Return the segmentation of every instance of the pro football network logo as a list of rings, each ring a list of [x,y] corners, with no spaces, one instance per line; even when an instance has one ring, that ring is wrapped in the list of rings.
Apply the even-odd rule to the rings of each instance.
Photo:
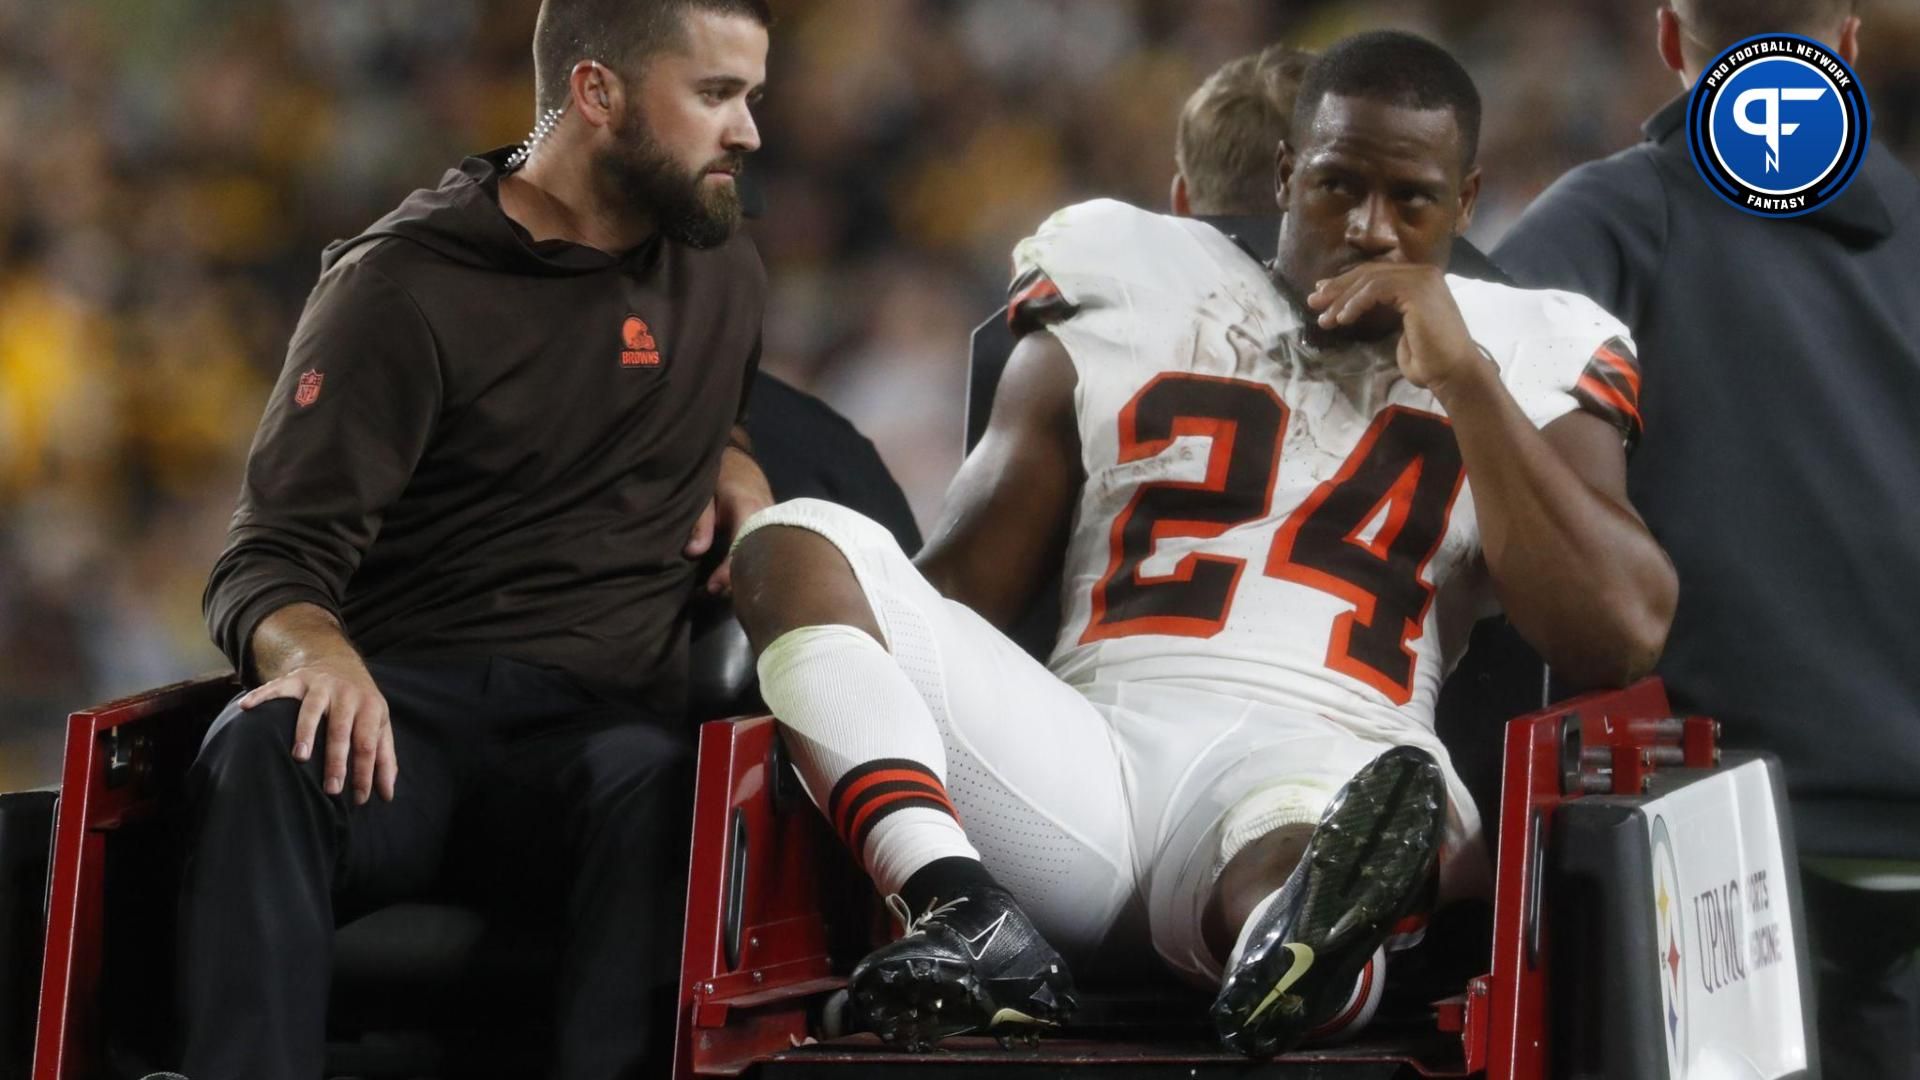
[[[1794,34],[1769,34],[1746,39],[1723,52],[1696,80],[1688,103],[1688,140],[1693,164],[1715,193],[1743,211],[1766,217],[1797,217],[1819,208],[1840,194],[1852,180],[1864,157],[1872,122],[1862,87],[1850,67],[1825,44]]]
[[[1685,973],[1688,956],[1684,938],[1685,924],[1682,909],[1682,890],[1674,848],[1665,819],[1656,814],[1651,825],[1654,906],[1656,923],[1657,962],[1661,989],[1662,1025],[1665,1032],[1670,1076],[1680,1076],[1689,1053]]]

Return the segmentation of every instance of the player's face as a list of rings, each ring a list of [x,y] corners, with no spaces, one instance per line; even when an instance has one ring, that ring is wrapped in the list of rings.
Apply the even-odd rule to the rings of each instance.
[[[696,11],[685,15],[685,44],[650,57],[613,129],[613,140],[598,154],[597,171],[618,196],[649,212],[666,235],[694,247],[709,247],[724,241],[738,225],[741,209],[735,181],[746,156],[761,144],[751,110],[764,84],[768,37],[766,29],[748,17]]]
[[[1463,174],[1460,131],[1453,110],[1408,108],[1363,98],[1329,95],[1321,101],[1308,130],[1295,144],[1285,144],[1278,167],[1279,201],[1283,214],[1277,254],[1278,273],[1300,298],[1313,291],[1316,284],[1369,261],[1383,261],[1446,266],[1453,237],[1467,225],[1479,184],[1478,169]],[[1398,331],[1399,318],[1384,307],[1363,319],[1344,335],[1359,340],[1377,339]]]

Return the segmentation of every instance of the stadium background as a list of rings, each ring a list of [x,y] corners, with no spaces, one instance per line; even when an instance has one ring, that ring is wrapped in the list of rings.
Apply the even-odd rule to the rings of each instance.
[[[352,234],[468,152],[519,140],[531,123],[529,41],[536,0],[7,0],[0,2],[0,791],[55,781],[62,716],[84,704],[224,665],[201,624],[199,591],[221,545],[249,438],[326,242]],[[1641,120],[1678,89],[1653,55],[1653,0],[784,0],[760,126],[766,147],[752,159],[770,209],[752,228],[771,272],[765,367],[837,405],[876,442],[927,525],[959,458],[967,332],[999,302],[1010,246],[1056,207],[1098,194],[1164,207],[1178,105],[1216,64],[1276,39],[1314,48],[1351,31],[1392,25],[1426,33],[1457,51],[1485,95],[1485,192],[1472,237],[1488,245],[1540,189],[1572,165],[1630,144]],[[1920,165],[1920,0],[1866,0],[1861,64],[1879,137]]]

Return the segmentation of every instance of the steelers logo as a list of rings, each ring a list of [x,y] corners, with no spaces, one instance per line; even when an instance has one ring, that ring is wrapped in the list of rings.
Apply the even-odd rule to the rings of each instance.
[[[1696,170],[1719,197],[1748,213],[1770,217],[1794,217],[1814,211],[1839,195],[1850,184],[1866,154],[1871,119],[1861,84],[1846,62],[1824,44],[1796,34],[1768,34],[1747,39],[1722,52],[1696,79],[1688,103],[1688,143]]]
[[[1664,818],[1656,815],[1652,824],[1653,895],[1656,921],[1657,962],[1660,978],[1663,1026],[1666,1032],[1670,1075],[1679,1076],[1688,1052],[1684,974],[1689,960],[1681,908],[1682,893],[1673,844]]]

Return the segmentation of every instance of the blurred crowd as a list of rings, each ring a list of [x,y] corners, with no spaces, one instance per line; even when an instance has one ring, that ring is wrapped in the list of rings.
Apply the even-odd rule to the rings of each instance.
[[[78,706],[225,666],[202,628],[199,591],[222,541],[249,439],[327,241],[352,234],[467,153],[519,140],[531,123],[530,37],[536,0],[10,0],[0,6],[0,791],[55,780],[61,717]],[[1490,243],[1534,195],[1568,167],[1634,142],[1639,122],[1679,88],[1653,56],[1653,0],[865,0],[776,0],[777,25],[761,128],[766,148],[749,165],[767,195],[768,215],[752,227],[771,273],[765,367],[838,406],[875,441],[928,525],[960,456],[967,333],[1000,302],[1011,246],[1056,207],[1097,194],[1165,206],[1175,118],[1185,95],[1217,64],[1277,39],[1312,48],[1355,30],[1389,26],[1418,30],[1456,50],[1486,97],[1484,198],[1472,237]],[[1861,69],[1880,136],[1913,164],[1920,155],[1920,3],[1868,0]]]

